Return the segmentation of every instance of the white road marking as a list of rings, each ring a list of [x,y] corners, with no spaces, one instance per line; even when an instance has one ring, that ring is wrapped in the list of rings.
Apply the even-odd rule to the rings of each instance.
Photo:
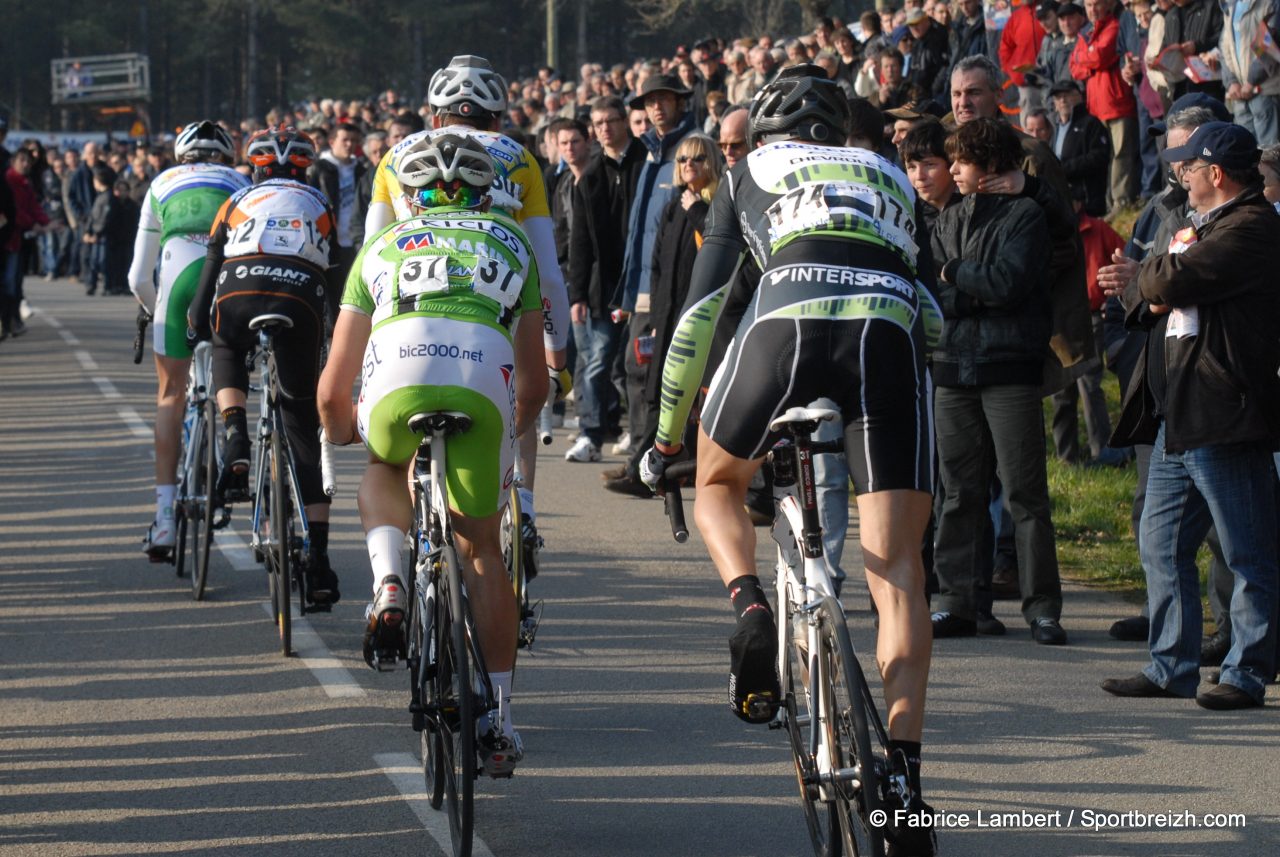
[[[80,340],[72,333],[70,331],[59,327],[58,332],[61,338],[68,344],[73,346],[77,346],[81,344]]]
[[[91,379],[98,387],[105,398],[109,400],[122,399],[123,396],[111,381],[104,377],[96,376]]]
[[[298,659],[310,669],[329,698],[362,698],[366,696],[364,689],[359,685],[349,671],[331,653],[307,620],[298,612],[296,604],[291,604],[291,619],[292,648]],[[261,605],[269,617],[273,615],[272,604],[263,601]]]
[[[53,316],[46,314],[40,307],[32,306],[31,308],[34,315],[41,317],[50,327],[56,330],[60,330],[64,327],[61,322]]]
[[[431,809],[426,793],[421,764],[417,758],[409,753],[375,754],[374,760],[392,782],[431,836],[439,845],[445,854],[453,854],[448,821],[444,808],[439,811]],[[493,853],[478,835],[473,835],[472,857],[493,857]]]
[[[141,417],[134,408],[127,406],[116,409],[118,414],[127,425],[134,436],[145,439],[153,439],[154,433],[152,429]]]
[[[254,559],[252,554],[245,540],[229,525],[223,529],[215,531],[214,542],[225,557],[237,571],[250,571],[261,567]]]
[[[99,366],[89,352],[81,350],[75,352],[75,356],[83,368],[87,371],[93,372],[98,370]]]

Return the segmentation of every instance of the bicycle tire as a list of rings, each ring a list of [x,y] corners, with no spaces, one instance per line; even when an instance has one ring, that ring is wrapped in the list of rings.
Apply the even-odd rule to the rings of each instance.
[[[466,617],[462,591],[461,571],[453,547],[445,544],[440,553],[441,570],[438,578],[442,601],[446,606],[440,639],[442,643],[437,679],[442,704],[454,703],[456,714],[441,716],[441,762],[445,783],[444,791],[454,857],[471,857],[474,828],[474,785],[476,773],[476,736],[472,666],[467,636]]]
[[[287,475],[281,433],[282,427],[279,419],[274,419],[270,439],[270,460],[269,464],[271,499],[271,551],[274,555],[274,608],[276,612],[282,655],[288,657],[291,653],[291,622],[290,549]]]
[[[828,597],[818,606],[819,636],[822,650],[818,659],[827,747],[831,751],[830,767],[832,771],[855,771],[856,779],[838,781],[829,789],[838,818],[843,850],[850,857],[884,857],[885,843],[882,827],[877,827],[869,822],[870,814],[882,809],[879,766],[883,757],[875,755],[871,739],[868,707],[871,695],[853,649],[841,605],[834,598]],[[879,721],[873,707],[870,715]]]
[[[519,641],[523,628],[524,611],[527,606],[527,583],[523,558],[523,550],[519,493],[513,485],[509,492],[508,502],[502,517],[500,531],[500,545],[508,576],[513,588],[517,609],[517,638]]]
[[[812,694],[803,685],[803,675],[811,670],[801,662],[805,657],[801,642],[788,632],[786,636],[786,649],[791,655],[783,660],[782,684],[786,714],[786,726],[803,810],[815,857],[840,857],[842,850],[838,834],[839,822],[834,803],[823,800],[816,782],[817,766],[809,748],[809,734],[818,724],[811,705]],[[791,618],[779,611],[774,615],[785,616],[780,621],[790,624]]]
[[[416,599],[412,602],[415,622],[411,627],[411,659],[416,634],[418,648],[416,662],[412,662],[419,698],[425,710],[440,703],[442,698],[435,685],[433,668],[439,669],[438,660],[441,649],[440,630],[442,626],[442,611],[438,598],[434,595],[420,602]],[[445,785],[445,773],[443,763],[443,733],[435,716],[424,717],[423,728],[420,733],[420,749],[429,803],[433,809],[439,810],[443,804]]]
[[[193,557],[191,572],[192,597],[197,601],[203,600],[207,583],[213,534],[214,500],[217,482],[217,413],[216,404],[212,398],[207,398],[204,404],[203,420],[198,422],[197,433],[200,439],[201,460],[197,463],[196,496],[202,499],[193,511],[194,534],[192,543]]]
[[[175,543],[173,551],[173,561],[175,568],[175,576],[179,578],[183,577],[186,570],[185,565],[185,557],[188,527],[186,507],[188,503],[183,499],[186,492],[186,480],[183,476],[178,483],[174,505]]]

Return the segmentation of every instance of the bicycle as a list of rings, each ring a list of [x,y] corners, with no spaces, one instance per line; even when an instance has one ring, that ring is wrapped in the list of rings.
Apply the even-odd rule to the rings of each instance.
[[[538,553],[543,540],[534,532],[532,539],[527,538],[522,517],[519,490],[523,483],[519,470],[519,460],[517,456],[515,480],[508,493],[508,502],[502,516],[500,528],[501,549],[508,575],[513,587],[518,613],[517,648],[531,649],[540,625],[543,607],[542,600],[530,603],[528,584],[538,573]]]
[[[282,397],[273,338],[278,331],[292,327],[292,320],[282,314],[265,314],[253,317],[248,326],[259,335],[258,348],[245,359],[250,366],[260,363],[260,378],[257,388],[260,394],[259,418],[251,494],[253,499],[251,548],[256,559],[267,567],[269,596],[281,643],[281,654],[286,657],[292,655],[290,594],[297,590],[300,614],[331,611],[329,604],[308,604],[307,583],[302,560],[309,553],[310,529],[300,491],[295,459],[285,431]]]
[[[193,598],[197,601],[203,600],[207,582],[213,531],[225,525],[229,519],[229,511],[222,505],[220,518],[215,522],[216,486],[221,464],[221,451],[217,436],[217,409],[212,390],[211,343],[202,341],[196,345],[190,366],[183,423],[183,438],[175,501],[176,542],[173,557],[176,575],[182,578],[188,569],[187,548],[190,547],[189,570]]]
[[[410,566],[414,569],[409,590],[409,613],[405,646],[402,652],[375,651],[374,667],[385,672],[397,668],[400,655],[407,663],[410,680],[412,726],[420,735],[422,765],[430,804],[434,810],[446,805],[454,857],[470,857],[474,827],[474,784],[479,769],[477,719],[496,712],[493,722],[501,722],[501,714],[484,664],[452,534],[445,483],[447,437],[467,431],[471,417],[457,412],[418,413],[408,420],[409,430],[422,437],[413,463],[414,524],[410,532]]]
[[[784,698],[768,728],[785,730],[791,747],[800,795],[814,852],[819,857],[866,855],[884,857],[884,830],[871,823],[872,814],[886,807],[905,806],[910,797],[905,783],[888,775],[888,737],[853,647],[822,543],[812,455],[842,451],[842,441],[819,443],[810,439],[820,422],[840,416],[834,410],[793,407],[771,422],[770,430],[788,435],[766,457],[774,473],[775,496],[780,498],[771,534],[777,546],[774,611],[778,632],[778,672]],[[688,538],[678,480],[693,475],[693,462],[680,462],[666,467],[662,484],[673,536],[682,544]]]

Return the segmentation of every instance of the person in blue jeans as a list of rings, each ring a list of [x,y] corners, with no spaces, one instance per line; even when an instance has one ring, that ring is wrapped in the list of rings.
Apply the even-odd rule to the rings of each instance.
[[[1272,322],[1280,312],[1280,293],[1274,287],[1274,273],[1280,265],[1280,219],[1263,195],[1256,137],[1243,127],[1222,121],[1201,124],[1186,143],[1163,152],[1187,191],[1192,214],[1167,253],[1146,258],[1124,296],[1127,325],[1150,329],[1116,429],[1116,440],[1154,443],[1140,528],[1140,550],[1151,611],[1150,662],[1137,676],[1102,681],[1102,689],[1121,697],[1193,697],[1204,708],[1224,710],[1261,706],[1267,682],[1275,676],[1278,579],[1274,450],[1280,437],[1280,347]],[[1217,686],[1199,694],[1201,603],[1195,552],[1211,526],[1216,526],[1225,562],[1235,578],[1230,608],[1232,639]]]

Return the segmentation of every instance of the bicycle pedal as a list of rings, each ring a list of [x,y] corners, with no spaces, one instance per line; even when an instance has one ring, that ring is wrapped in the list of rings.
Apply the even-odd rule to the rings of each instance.
[[[333,605],[330,603],[310,602],[303,609],[303,614],[316,613],[331,613]]]
[[[406,667],[406,662],[400,659],[398,653],[393,651],[375,651],[373,655],[371,664],[376,671],[381,672],[393,672]]]

